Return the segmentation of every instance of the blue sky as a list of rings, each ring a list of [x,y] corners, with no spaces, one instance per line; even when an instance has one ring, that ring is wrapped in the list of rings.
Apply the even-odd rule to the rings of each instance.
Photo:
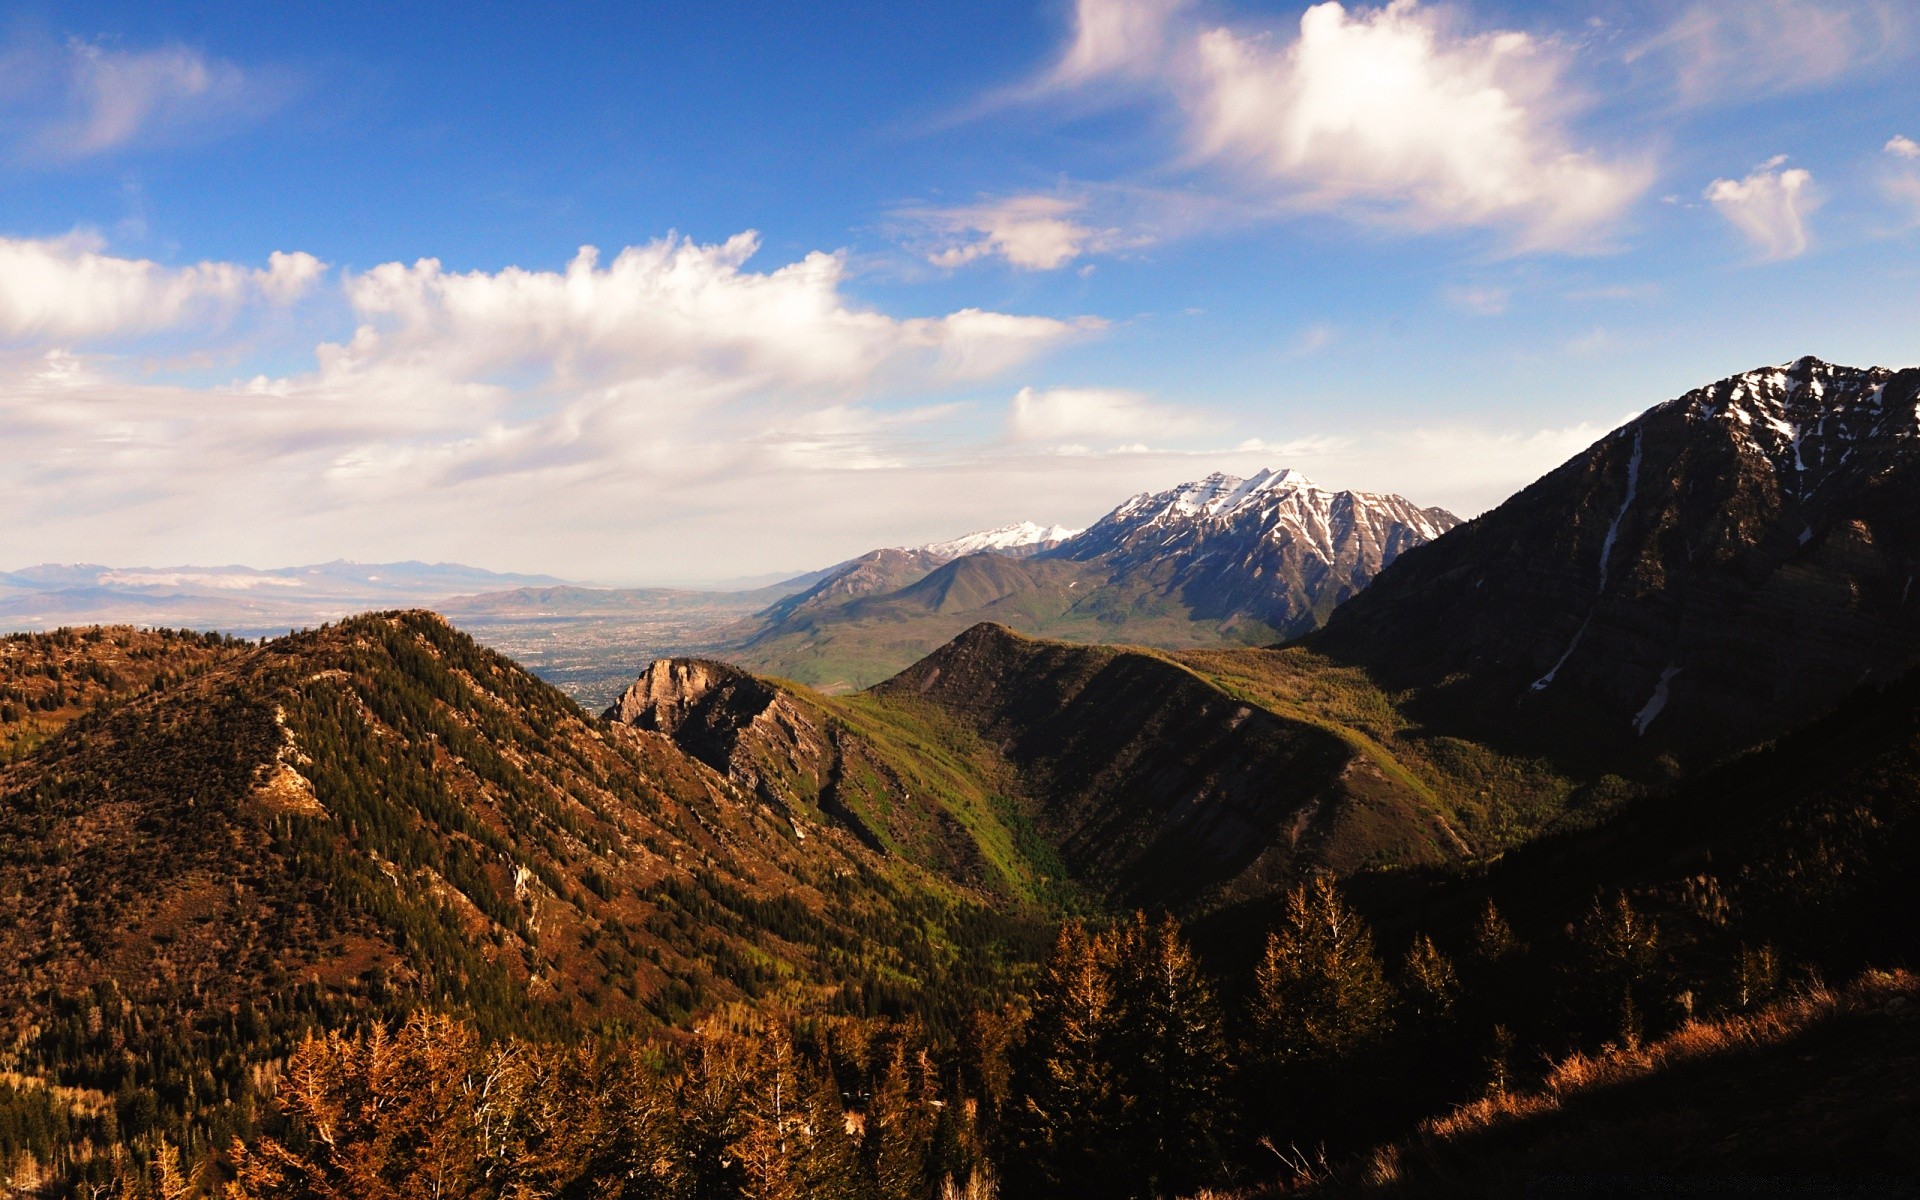
[[[1,567],[51,560],[141,565],[421,557],[611,581],[694,580],[786,569],[1023,519],[1082,524],[1131,493],[1217,471],[1293,465],[1326,484],[1392,491],[1468,513],[1483,510],[1636,410],[1732,372],[1809,353],[1853,363],[1913,363],[1920,143],[1909,77],[1920,20],[1892,0],[1337,5],[1081,0],[957,5],[443,6],[14,6],[0,30],[0,423],[12,449],[0,486],[12,520]]]

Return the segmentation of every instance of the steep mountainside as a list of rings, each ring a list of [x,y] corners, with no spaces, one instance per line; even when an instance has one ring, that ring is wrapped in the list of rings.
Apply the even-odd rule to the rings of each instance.
[[[1135,496],[1055,553],[1076,561],[1101,563],[1113,576],[1150,581],[1160,592],[1178,595],[1196,620],[1250,619],[1291,635],[1317,627],[1339,603],[1356,593],[1401,553],[1440,536],[1460,521],[1446,510],[1419,507],[1399,496],[1324,490],[1294,471],[1262,471],[1247,479],[1221,474],[1165,492]]]
[[[995,979],[1019,920],[990,898],[869,848],[841,821],[792,793],[752,795],[655,732],[593,722],[554,690],[425,613],[380,614],[216,656],[144,693],[82,714],[0,774],[0,1020],[10,1068],[127,1098],[124,1119],[152,1122],[161,1112],[245,1124],[266,1064],[286,1054],[303,1029],[430,1004],[461,1008],[494,1030],[556,1031],[669,1019],[734,998],[778,997],[862,1012],[909,1002],[934,1014]]]
[[[1324,491],[1293,472],[1261,472],[1251,479],[1218,475],[1162,493],[1137,495],[1086,531],[1043,549],[1023,565],[978,553],[930,570],[903,551],[881,551],[857,561],[859,568],[764,613],[765,623],[727,655],[752,669],[840,689],[868,686],[904,668],[974,622],[992,621],[1030,634],[1090,643],[1133,643],[1169,648],[1261,643],[1312,628],[1403,550],[1437,536],[1458,521],[1440,509],[1420,509],[1399,497]]]
[[[1327,656],[1367,665],[1389,687],[1420,689],[1414,710],[1447,727],[1588,759],[1652,769],[1662,756],[1686,768],[1745,747],[1820,713],[1865,679],[1890,677],[1920,659],[1913,581],[1920,568],[1920,370],[1851,369],[1806,359],[1725,379],[1650,410],[1500,506],[1435,543],[1404,555],[1334,617],[1310,643]]]
[[[1333,730],[1278,714],[1223,690],[1171,660],[1146,652],[1035,641],[998,626],[981,624],[873,691],[885,703],[930,705],[977,734],[1014,768],[1035,825],[1081,884],[1124,903],[1168,904],[1189,909],[1272,889],[1310,866],[1349,872],[1367,862],[1439,862],[1464,848],[1441,816],[1409,785]]]

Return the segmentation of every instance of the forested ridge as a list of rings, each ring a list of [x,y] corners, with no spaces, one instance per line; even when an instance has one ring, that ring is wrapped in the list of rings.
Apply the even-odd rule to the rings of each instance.
[[[876,849],[811,796],[751,793],[657,734],[604,723],[429,615],[383,613],[253,647],[175,639],[194,662],[77,713],[0,775],[0,970],[0,1168],[14,1189],[166,1196],[1135,1197],[1293,1193],[1495,1194],[1564,1163],[1589,1170],[1655,1126],[1656,1167],[1730,1170],[1746,1160],[1881,1172],[1920,1171],[1920,1141],[1902,1116],[1902,1065],[1920,1068],[1914,932],[1900,919],[1919,903],[1920,678],[1862,692],[1830,717],[1700,778],[1484,861],[1316,873],[1183,927],[1165,912],[1112,911],[1079,892],[997,890],[990,876],[944,876],[908,850]],[[935,733],[856,707],[837,711],[895,752]],[[57,644],[65,674],[78,647],[114,644],[76,631]],[[1801,1120],[1763,1125],[1792,1096]],[[872,806],[908,802],[876,782]]]

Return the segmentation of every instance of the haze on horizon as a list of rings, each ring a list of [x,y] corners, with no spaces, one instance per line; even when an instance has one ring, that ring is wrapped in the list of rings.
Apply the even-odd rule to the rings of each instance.
[[[612,582],[717,580],[822,566],[876,546],[914,544],[1023,520],[1084,526],[1128,494],[1222,471],[1294,466],[1325,485],[1391,492],[1468,515],[1484,510],[1641,408],[1736,371],[1809,354],[1856,365],[1913,363],[1915,250],[1920,238],[1920,118],[1894,80],[1912,64],[1920,21],[1893,0],[1264,5],[1223,0],[1031,0],[946,7],[830,4],[784,13],[742,3],[488,13],[457,21],[361,3],[268,12],[171,4],[53,3],[20,10],[2,36],[8,82],[0,98],[0,425],[10,449],[0,491],[12,519],[0,570],[46,561],[137,565],[422,560]]]

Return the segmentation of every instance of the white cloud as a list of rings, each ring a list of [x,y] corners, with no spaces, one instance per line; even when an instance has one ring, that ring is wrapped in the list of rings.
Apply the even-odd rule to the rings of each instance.
[[[964,309],[943,317],[898,319],[851,304],[842,292],[846,266],[841,256],[817,252],[765,274],[742,269],[759,244],[750,231],[713,246],[670,238],[626,249],[603,268],[593,247],[584,247],[563,271],[446,272],[437,260],[385,264],[348,280],[348,298],[367,323],[348,345],[322,347],[323,366],[336,374],[390,366],[430,370],[444,378],[479,382],[495,372],[533,367],[566,384],[673,384],[676,390],[717,388],[738,395],[760,387],[843,389],[864,387],[898,369],[943,382],[989,377],[1098,322],[1072,322]]]
[[[1099,323],[965,309],[933,317],[895,317],[857,304],[846,293],[843,261],[819,254],[761,273],[744,265],[756,242],[746,235],[716,246],[669,239],[625,250],[604,266],[589,248],[561,270],[448,271],[434,260],[387,264],[346,279],[345,299],[360,322],[352,337],[319,346],[315,370],[203,387],[156,382],[143,363],[52,348],[77,337],[146,327],[140,314],[191,313],[234,296],[289,294],[320,270],[310,258],[285,254],[257,272],[220,264],[178,271],[106,256],[86,245],[0,244],[49,270],[61,288],[88,299],[36,310],[21,306],[46,292],[0,258],[0,325],[41,348],[0,351],[0,433],[10,452],[0,470],[0,503],[34,538],[12,552],[71,558],[77,546],[123,561],[180,555],[279,561],[302,553],[458,557],[566,563],[583,575],[582,560],[625,538],[656,549],[670,539],[686,553],[735,553],[698,514],[758,503],[770,528],[789,529],[790,513],[818,513],[823,481],[938,459],[953,440],[953,413],[940,391],[987,377],[1100,327]],[[738,553],[769,553],[746,536]]]
[[[1631,52],[1628,60],[1657,59],[1671,69],[1680,100],[1694,105],[1820,87],[1903,57],[1909,47],[1913,23],[1905,5],[1886,0],[1701,0],[1684,8],[1658,36]]]
[[[1105,75],[1156,81],[1173,96],[1186,122],[1188,160],[1231,168],[1289,208],[1329,211],[1423,229],[1488,225],[1512,230],[1522,249],[1578,248],[1598,237],[1647,186],[1651,172],[1639,164],[1612,162],[1575,145],[1562,120],[1568,105],[1567,63],[1559,47],[1522,32],[1457,33],[1439,11],[1405,0],[1351,13],[1339,3],[1319,3],[1302,14],[1297,38],[1282,42],[1263,34],[1182,24],[1174,7],[1154,0],[1080,0],[1075,39],[1053,75],[1061,83],[1083,85]]]
[[[1772,159],[1741,180],[1717,179],[1705,190],[1704,197],[1769,259],[1788,259],[1804,254],[1808,246],[1807,217],[1820,203],[1809,172],[1799,168],[1783,169],[1784,155]]]
[[[1107,447],[1150,440],[1156,442],[1188,436],[1210,424],[1203,416],[1152,402],[1139,393],[1117,389],[1089,388],[1057,388],[1043,391],[1026,386],[1015,395],[1009,407],[1007,425],[1008,437],[1017,442],[1069,445],[1079,448],[1091,442]]]
[[[0,337],[86,340],[147,333],[176,326],[193,318],[222,315],[258,296],[284,304],[300,297],[326,269],[312,254],[274,252],[266,269],[253,269],[230,263],[206,262],[182,268],[169,268],[151,261],[110,256],[99,239],[83,233],[54,239],[0,239]]]
[[[1153,71],[1172,16],[1188,6],[1187,0],[1076,0],[1074,38],[1053,71],[1051,82],[1057,85],[1076,85],[1116,73],[1143,74]]]
[[[1916,143],[1913,139],[1903,135],[1896,135],[1885,142],[1884,152],[1895,157],[1906,159],[1913,159],[1920,158],[1920,143]]]
[[[966,207],[926,210],[906,210],[896,215],[925,222],[948,243],[926,257],[935,265],[953,268],[990,256],[999,256],[1014,267],[1031,270],[1053,270],[1085,254],[1109,249],[1119,242],[1118,230],[1089,228],[1073,218],[1086,207],[1086,200],[1044,195],[1011,196]]]

